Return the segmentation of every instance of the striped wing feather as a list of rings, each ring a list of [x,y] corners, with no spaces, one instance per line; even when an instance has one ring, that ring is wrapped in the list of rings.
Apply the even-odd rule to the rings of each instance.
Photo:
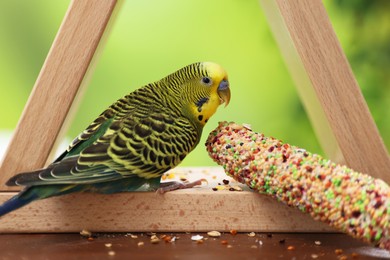
[[[159,177],[166,171],[180,163],[184,158],[199,142],[199,136],[195,128],[189,120],[174,112],[159,102],[160,98],[155,92],[148,88],[141,88],[113,104],[104,112],[74,140],[67,150],[54,162],[47,168],[36,172],[20,174],[9,180],[8,185],[36,185],[73,183],[78,184],[87,184],[117,180],[122,178],[139,177],[147,179]]]

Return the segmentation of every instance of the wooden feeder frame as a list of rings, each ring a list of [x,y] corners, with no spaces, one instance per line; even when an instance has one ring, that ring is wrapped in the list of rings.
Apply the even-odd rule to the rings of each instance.
[[[271,199],[248,191],[241,192],[213,191],[209,189],[192,189],[171,192],[162,196],[152,193],[126,193],[110,195],[88,194],[74,194],[35,202],[0,219],[0,232],[77,232],[84,228],[94,231],[200,231],[236,229],[240,231],[282,231],[299,232],[332,231],[327,226],[296,210],[275,202]],[[321,0],[259,0],[276,39],[319,140],[328,157],[335,161],[344,163],[356,170],[367,173],[390,183],[390,158],[334,31]],[[3,184],[16,173],[40,168],[45,165],[56,142],[64,131],[69,112],[75,109],[74,101],[79,97],[82,84],[87,75],[97,49],[105,36],[120,5],[117,0],[72,0],[52,46],[38,77],[2,162],[0,170],[0,204],[15,194],[18,189],[7,187]],[[222,172],[220,168],[212,168],[212,171]]]

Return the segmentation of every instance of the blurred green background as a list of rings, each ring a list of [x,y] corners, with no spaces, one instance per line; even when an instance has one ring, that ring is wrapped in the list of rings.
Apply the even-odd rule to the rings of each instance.
[[[148,0],[129,0],[123,2],[115,23],[97,62],[81,104],[67,135],[68,142],[81,131],[103,110],[114,101],[129,92],[147,83],[157,80],[183,66],[198,61],[214,61],[220,64],[228,71],[232,92],[231,104],[225,110],[221,107],[205,128],[201,143],[194,152],[187,157],[182,165],[200,166],[214,164],[208,157],[203,144],[209,132],[216,127],[218,121],[225,120],[251,124],[253,129],[305,148],[310,151],[323,154],[311,127],[266,21],[258,0]],[[68,6],[69,0],[0,0],[0,149],[4,152],[8,139],[18,120]],[[390,144],[390,1],[382,0],[324,0],[325,4],[334,27],[348,58],[379,129],[388,149]]]

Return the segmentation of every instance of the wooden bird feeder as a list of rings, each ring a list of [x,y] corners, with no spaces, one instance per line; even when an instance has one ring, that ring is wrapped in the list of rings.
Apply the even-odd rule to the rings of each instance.
[[[162,195],[138,192],[109,195],[89,194],[73,194],[35,202],[0,218],[0,232],[79,232],[82,228],[94,231],[202,231],[219,230],[301,232],[333,231],[324,224],[317,222],[301,212],[249,191],[237,192],[221,191],[215,192],[209,187],[175,191]],[[366,173],[390,183],[390,159],[346,58],[338,41],[321,0],[260,0],[268,21],[294,80],[301,98],[320,142],[328,157],[334,161],[341,162],[358,171]],[[64,130],[65,122],[93,60],[98,47],[102,48],[100,43],[106,34],[110,19],[119,7],[118,0],[73,0],[70,5],[22,114],[0,168],[0,204],[16,194],[17,189],[8,187],[3,184],[16,173],[33,170],[44,166],[57,139]],[[217,176],[224,176],[222,168],[214,167],[205,170]],[[202,175],[205,169],[195,168],[191,170]]]

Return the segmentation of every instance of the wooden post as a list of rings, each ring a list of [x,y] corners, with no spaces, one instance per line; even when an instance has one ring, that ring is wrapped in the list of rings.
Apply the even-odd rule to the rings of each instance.
[[[36,169],[44,166],[77,93],[97,48],[117,1],[113,0],[85,0],[81,1],[73,0],[70,5],[57,35],[39,75],[13,136],[0,168],[0,190],[11,190],[3,184],[12,176],[17,173]]]
[[[345,55],[339,43],[321,0],[259,0],[262,6],[272,30],[299,92],[320,142],[328,156],[335,161],[344,161],[350,167],[356,170],[384,180],[390,184],[390,158],[371,115]]]

